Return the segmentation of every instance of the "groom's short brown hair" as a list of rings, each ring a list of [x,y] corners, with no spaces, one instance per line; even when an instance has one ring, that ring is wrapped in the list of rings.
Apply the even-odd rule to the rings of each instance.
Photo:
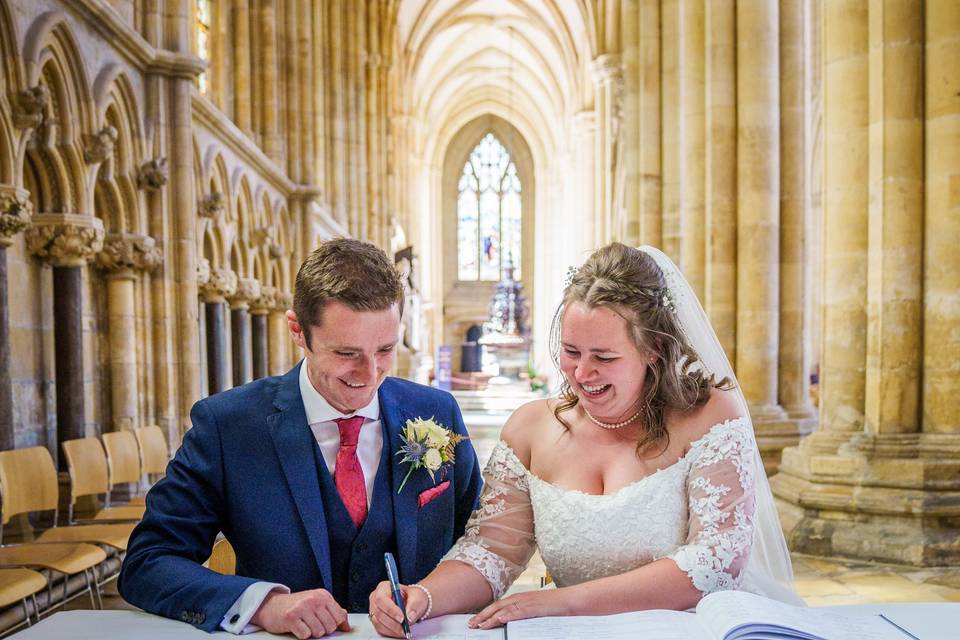
[[[323,309],[327,301],[335,300],[357,311],[383,311],[396,303],[401,314],[404,302],[404,293],[399,272],[381,249],[371,243],[349,238],[339,238],[324,242],[308,256],[298,271],[295,284],[293,309],[303,330],[305,342],[310,347],[310,326],[321,326]]]

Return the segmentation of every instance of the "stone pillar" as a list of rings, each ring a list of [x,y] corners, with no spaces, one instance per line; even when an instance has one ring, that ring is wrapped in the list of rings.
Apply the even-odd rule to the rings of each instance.
[[[781,102],[780,165],[781,198],[779,376],[779,400],[790,418],[803,421],[802,432],[807,433],[814,427],[814,415],[808,394],[810,366],[807,346],[810,339],[809,286],[807,205],[806,129],[805,124],[804,0],[782,0],[780,4],[780,98]]]
[[[135,283],[138,273],[156,268],[162,260],[162,254],[151,237],[131,234],[112,234],[106,238],[102,251],[97,256],[98,265],[106,271],[107,291],[111,409],[113,431],[131,430],[141,425],[138,414],[139,395],[136,344],[135,309]]]
[[[570,256],[571,264],[579,266],[593,250],[600,246],[600,227],[596,219],[596,202],[594,172],[596,160],[594,156],[596,131],[596,119],[594,111],[584,111],[577,113],[574,117],[574,130],[573,137],[575,174],[577,178],[577,214],[576,219],[579,223],[575,233],[568,236],[571,251]]]
[[[779,124],[778,5],[764,0],[740,0],[736,7],[737,33],[737,192],[738,214],[737,263],[737,347],[736,370],[760,436],[761,424],[785,418],[777,397],[779,288],[779,221],[780,213],[779,156]]]
[[[104,235],[102,221],[92,216],[73,214],[41,214],[33,216],[33,224],[26,232],[28,250],[53,266],[55,368],[57,431],[58,444],[67,440],[85,437],[85,422],[83,356],[82,269],[102,249]],[[65,462],[61,459],[60,470],[65,470]]]
[[[237,288],[237,276],[232,270],[219,269],[211,269],[209,280],[202,286],[200,292],[205,306],[208,385],[208,394],[212,395],[227,389],[227,363],[225,321],[226,298],[233,295]]]
[[[736,362],[737,264],[737,185],[736,24],[735,0],[716,0],[705,3],[705,48],[706,58],[705,81],[705,221],[706,237],[705,242],[704,307],[730,362]]]
[[[251,57],[249,0],[232,0],[233,30],[233,52],[232,61],[234,74],[233,83],[233,118],[236,125],[250,137],[252,133],[251,108]]]
[[[680,72],[680,0],[662,0],[660,10],[660,39],[661,137],[659,150],[661,167],[661,249],[677,263],[681,264],[681,233],[679,213],[680,203],[680,164],[681,160],[679,131],[680,127],[680,96],[678,79]]]
[[[927,145],[925,162],[926,174],[923,344],[923,376],[922,399],[924,433],[949,435],[955,439],[960,432],[960,409],[956,399],[960,397],[960,343],[955,332],[960,325],[960,308],[956,303],[960,287],[960,181],[960,104],[956,96],[960,80],[960,4],[947,0],[937,0],[926,3],[926,117],[927,139],[936,143]]]
[[[14,235],[27,228],[30,222],[32,206],[27,191],[3,184],[0,188],[0,450],[9,450],[15,448],[15,433],[13,415],[13,406],[11,372],[11,356],[9,326],[8,283],[6,249],[12,244]]]
[[[595,203],[595,222],[598,226],[596,234],[598,245],[607,243],[613,239],[614,231],[614,208],[615,204],[614,187],[614,168],[617,164],[616,149],[622,117],[623,72],[620,54],[609,53],[599,56],[594,60],[591,68],[594,82],[596,123],[594,177]]]
[[[270,313],[277,305],[277,291],[275,287],[269,286],[263,286],[257,299],[251,303],[252,329],[252,348],[253,380],[259,379],[270,375],[269,366],[269,332],[268,321]]]
[[[259,63],[261,121],[262,125],[260,133],[262,150],[275,162],[279,163],[281,154],[281,142],[278,127],[279,96],[276,21],[276,11],[275,0],[260,0],[259,21],[259,42],[261,55]]]
[[[250,324],[250,302],[260,297],[260,284],[258,280],[250,278],[239,278],[237,289],[234,295],[229,298],[231,313],[231,335],[233,386],[239,386],[252,380]]]
[[[680,0],[680,62],[679,69],[680,117],[679,128],[680,148],[679,197],[680,241],[681,247],[679,265],[693,290],[700,300],[704,300],[705,236],[705,167],[704,158],[705,136],[704,130],[705,70],[704,30],[705,4],[702,0]]]
[[[662,208],[661,201],[662,174],[661,169],[661,100],[660,53],[661,45],[660,0],[640,0],[639,14],[640,24],[640,45],[639,58],[640,78],[638,111],[639,129],[640,194],[639,199],[639,239],[641,243],[654,245],[658,247],[662,246],[661,227]]]
[[[291,365],[288,332],[286,316],[286,311],[292,308],[292,295],[284,292],[276,292],[276,305],[270,312],[268,318],[268,345],[269,371],[270,375],[281,375],[287,371]]]

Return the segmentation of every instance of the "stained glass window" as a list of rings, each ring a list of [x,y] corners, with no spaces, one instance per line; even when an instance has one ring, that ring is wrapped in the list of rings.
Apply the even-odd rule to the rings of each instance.
[[[200,58],[209,63],[210,57],[209,46],[210,28],[212,23],[211,0],[196,0],[197,28],[197,53]],[[198,84],[200,92],[205,94],[208,88],[207,79],[207,73],[203,72],[198,77]]]
[[[514,266],[514,279],[519,280],[521,275],[521,185],[516,166],[506,149],[492,133],[487,133],[473,151],[464,166],[458,185],[458,279],[464,280],[498,281],[509,257]]]

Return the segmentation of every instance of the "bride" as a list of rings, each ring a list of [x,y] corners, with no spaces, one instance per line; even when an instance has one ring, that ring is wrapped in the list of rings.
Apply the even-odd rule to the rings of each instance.
[[[487,629],[518,619],[542,616],[599,615],[646,609],[689,609],[711,591],[740,589],[796,603],[790,562],[744,400],[728,361],[692,290],[671,260],[652,246],[634,249],[615,242],[596,251],[569,280],[553,326],[551,346],[564,378],[560,397],[527,403],[511,415],[485,469],[485,488],[463,536],[434,571],[416,585],[402,586],[408,620],[481,610],[469,622],[471,627]],[[393,603],[388,583],[381,583],[370,597],[370,618],[380,634],[402,638],[400,609]],[[557,588],[503,596],[537,548]]]

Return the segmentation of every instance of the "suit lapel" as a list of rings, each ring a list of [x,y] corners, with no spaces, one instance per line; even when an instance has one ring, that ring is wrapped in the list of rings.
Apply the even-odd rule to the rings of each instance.
[[[314,439],[306,419],[304,407],[299,387],[300,364],[281,379],[274,402],[278,412],[266,418],[280,463],[303,524],[324,583],[324,588],[333,589],[330,561],[329,539],[314,455]]]
[[[412,582],[417,574],[418,524],[418,496],[423,487],[423,476],[428,478],[426,472],[414,471],[401,492],[396,494],[408,470],[408,463],[401,463],[402,456],[397,455],[401,444],[400,435],[407,420],[415,417],[406,414],[401,408],[403,402],[409,402],[410,398],[400,398],[389,377],[379,388],[380,409],[386,441],[384,446],[389,448],[391,476],[391,490],[393,494],[394,510],[394,523],[397,541],[398,561],[398,571],[402,582]]]

